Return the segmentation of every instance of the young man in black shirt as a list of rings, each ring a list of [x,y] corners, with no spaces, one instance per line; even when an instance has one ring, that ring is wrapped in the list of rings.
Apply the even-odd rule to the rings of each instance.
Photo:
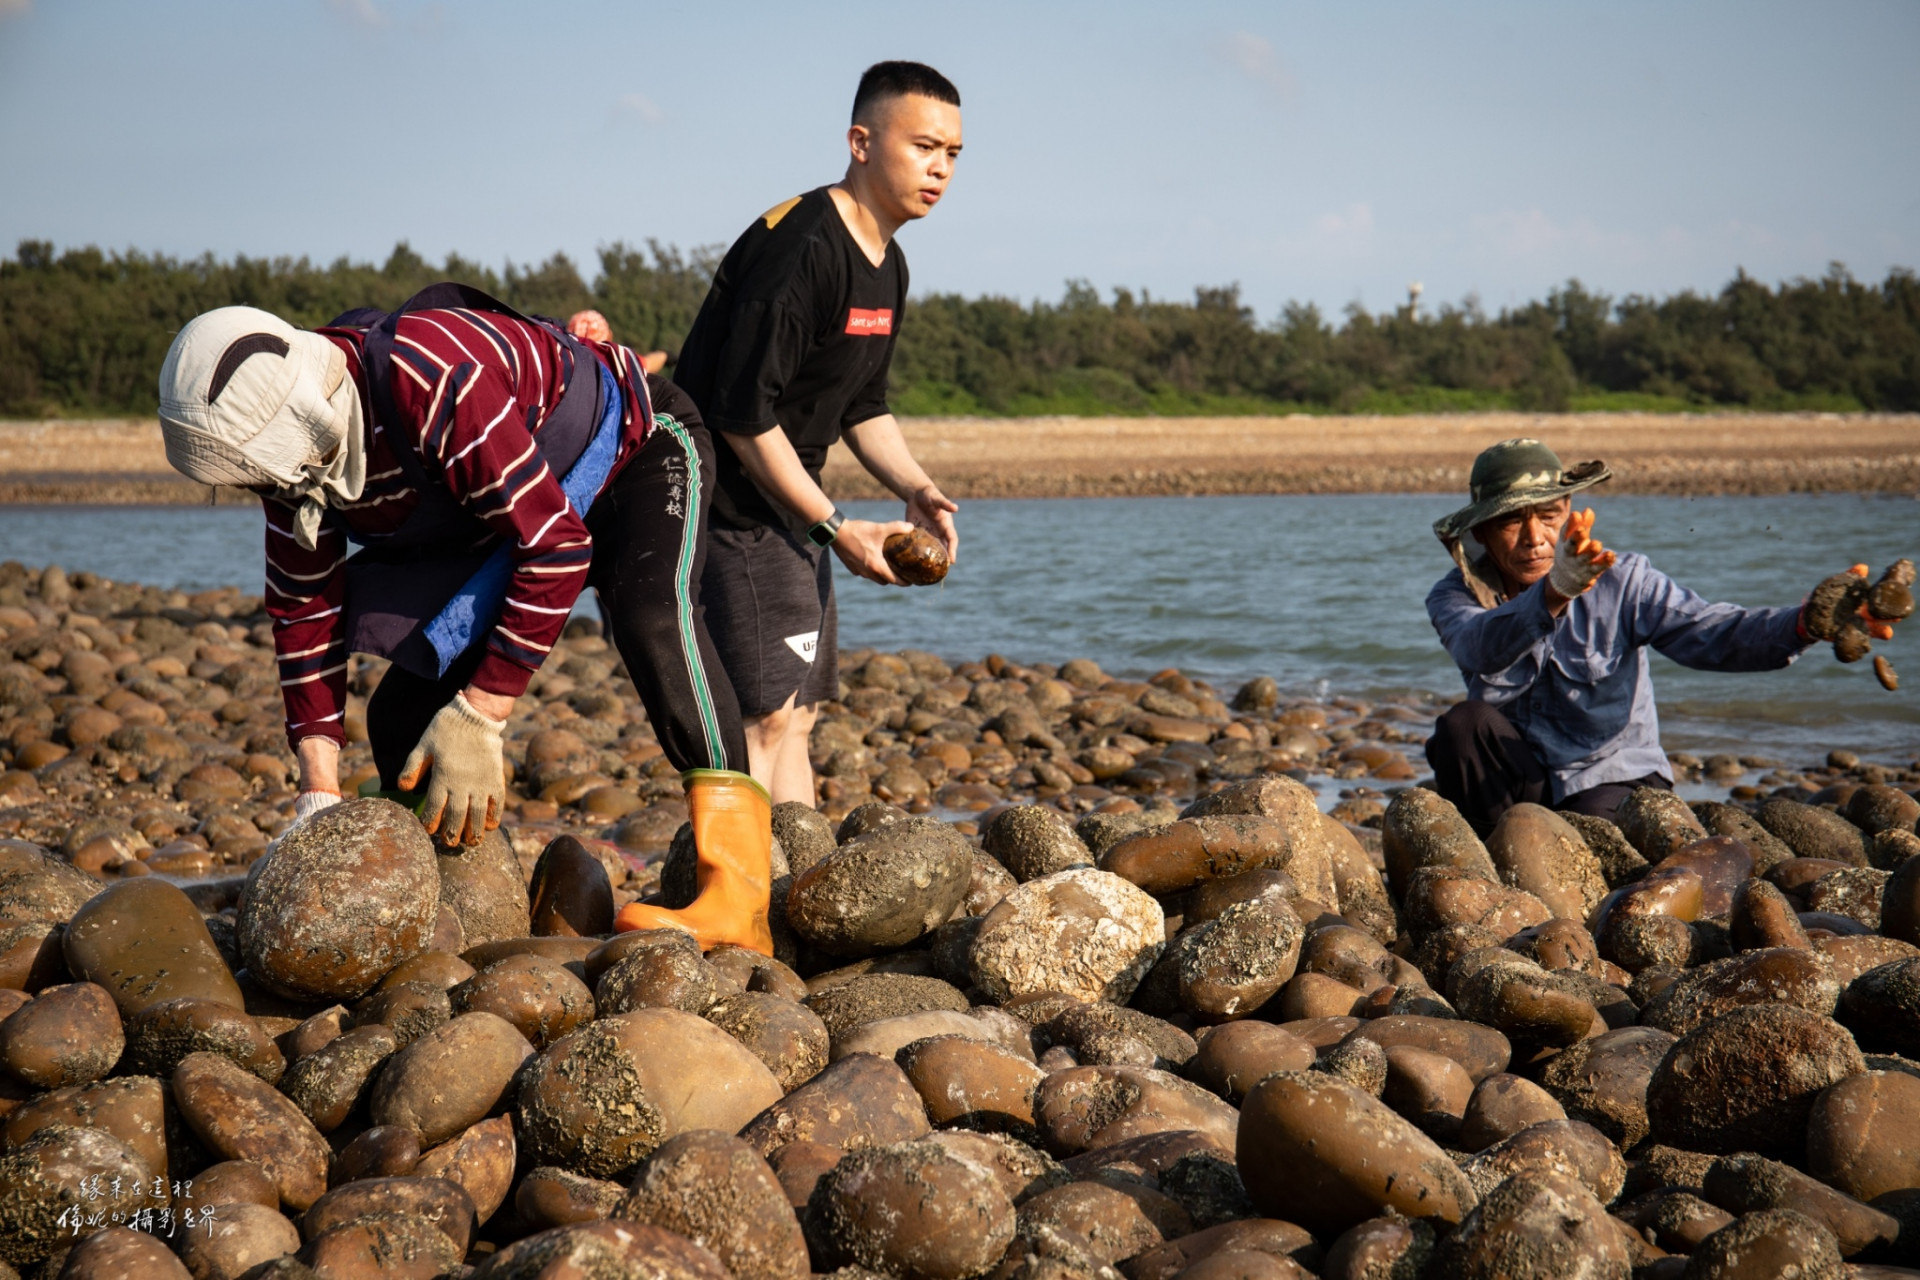
[[[959,96],[953,85],[932,68],[913,62],[880,62],[860,80],[847,137],[851,159],[844,179],[781,203],[754,221],[729,250],[682,350],[674,379],[695,400],[716,440],[716,480],[703,589],[709,629],[741,700],[752,772],[778,801],[816,802],[808,745],[817,702],[838,695],[836,614],[826,547],[862,578],[898,585],[881,552],[885,537],[918,526],[935,534],[956,555],[955,507],[913,458],[886,403],[888,368],[907,299],[908,271],[893,234],[905,223],[925,216],[943,195],[962,145]],[[819,486],[830,445],[843,438],[864,467],[906,503],[903,522],[845,520]]]

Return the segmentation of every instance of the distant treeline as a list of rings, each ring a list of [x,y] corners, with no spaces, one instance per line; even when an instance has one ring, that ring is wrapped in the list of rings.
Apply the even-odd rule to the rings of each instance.
[[[1542,300],[1489,315],[1476,302],[1376,313],[1351,305],[1336,326],[1312,305],[1290,304],[1269,324],[1241,302],[1237,286],[1198,289],[1191,302],[1167,301],[1117,288],[1108,300],[1082,281],[1070,283],[1058,304],[938,294],[915,300],[902,333],[893,372],[895,408],[905,414],[1133,414],[1701,408],[1920,411],[1920,279],[1899,268],[1878,285],[1856,281],[1837,263],[1824,276],[1771,288],[1740,273],[1716,295],[1608,298],[1571,281]],[[0,265],[0,416],[29,417],[153,412],[157,372],[174,332],[192,315],[224,304],[251,303],[312,327],[355,305],[393,306],[431,281],[450,278],[477,284],[523,310],[561,317],[589,305],[603,311],[622,342],[675,352],[697,312],[719,257],[715,250],[617,244],[603,250],[591,285],[565,255],[499,272],[456,256],[434,267],[402,243],[381,266],[342,259],[323,267],[302,259],[185,260],[26,241]]]

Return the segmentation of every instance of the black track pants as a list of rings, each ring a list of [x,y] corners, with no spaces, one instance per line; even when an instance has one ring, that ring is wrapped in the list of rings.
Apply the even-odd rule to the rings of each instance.
[[[1440,717],[1424,751],[1435,775],[1435,790],[1456,807],[1483,839],[1508,809],[1524,802],[1611,819],[1621,800],[1636,789],[1647,785],[1670,790],[1671,784],[1658,774],[1626,782],[1604,784],[1565,797],[1558,805],[1552,804],[1549,775],[1517,728],[1492,704],[1469,700],[1456,705]]]
[[[589,583],[598,591],[610,638],[633,681],[666,757],[679,769],[714,768],[747,772],[747,754],[736,695],[708,636],[699,594],[712,489],[712,443],[704,426],[661,414],[646,444],[596,500],[586,519],[595,544]],[[435,714],[466,685],[484,652],[484,640],[457,659],[437,682],[391,666],[368,703],[369,744],[384,787],[394,788],[405,761]]]

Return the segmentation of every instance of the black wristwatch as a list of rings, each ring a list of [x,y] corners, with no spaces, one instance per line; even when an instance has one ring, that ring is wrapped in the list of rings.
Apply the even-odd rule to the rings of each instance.
[[[831,545],[836,539],[841,528],[845,521],[845,516],[836,509],[828,517],[812,526],[807,533],[808,540],[815,545],[823,548]]]

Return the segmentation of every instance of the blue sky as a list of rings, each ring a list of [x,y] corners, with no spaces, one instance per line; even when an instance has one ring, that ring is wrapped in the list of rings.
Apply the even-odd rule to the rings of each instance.
[[[401,238],[435,261],[452,249],[494,265],[565,251],[590,268],[597,245],[654,238],[684,246],[729,241],[761,209],[840,174],[847,103],[861,67],[884,56],[929,60],[962,88],[967,147],[946,203],[903,235],[917,290],[1055,298],[1070,277],[1186,298],[1195,286],[1236,282],[1264,319],[1290,299],[1387,309],[1418,279],[1430,304],[1477,294],[1490,310],[1532,298],[1571,276],[1612,294],[1719,288],[1738,266],[1767,281],[1819,274],[1836,258],[1867,280],[1920,260],[1920,3],[1806,3],[1156,3],[633,4],[399,0],[0,0],[0,246],[26,238],[178,253],[382,257]]]

